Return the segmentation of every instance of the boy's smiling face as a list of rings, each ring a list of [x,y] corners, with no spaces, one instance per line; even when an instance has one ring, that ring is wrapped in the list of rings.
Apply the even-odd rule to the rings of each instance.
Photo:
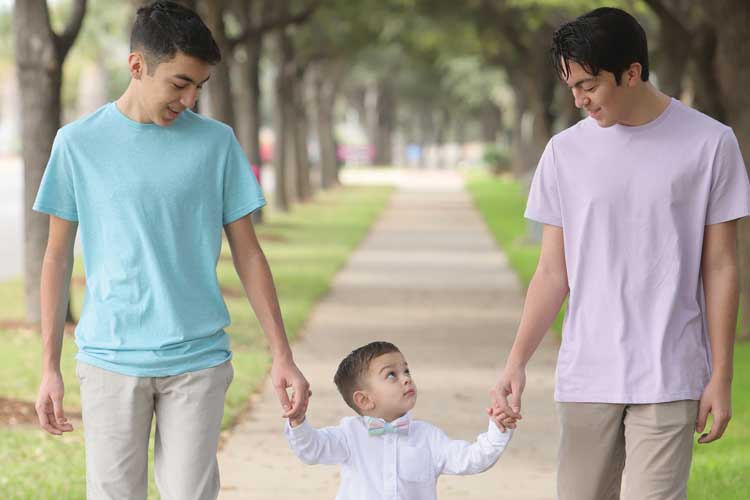
[[[417,388],[412,378],[406,361],[400,352],[390,352],[372,359],[369,365],[364,388],[355,392],[353,399],[360,409],[363,415],[381,418],[388,422],[392,421],[402,416],[415,406],[417,394]]]

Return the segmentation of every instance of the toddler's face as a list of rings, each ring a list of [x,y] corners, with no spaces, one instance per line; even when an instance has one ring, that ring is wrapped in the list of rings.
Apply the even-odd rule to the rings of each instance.
[[[364,412],[368,415],[382,418],[388,421],[392,421],[408,412],[416,405],[417,389],[403,355],[399,352],[392,352],[374,358],[369,364],[365,391],[368,395],[373,407]]]

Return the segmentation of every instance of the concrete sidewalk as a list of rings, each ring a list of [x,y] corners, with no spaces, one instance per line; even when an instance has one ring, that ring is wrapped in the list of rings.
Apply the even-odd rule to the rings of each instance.
[[[309,422],[316,427],[334,424],[352,412],[339,397],[332,380],[338,362],[352,349],[373,340],[388,340],[399,346],[408,361],[419,390],[414,416],[442,427],[450,437],[473,441],[487,426],[485,412],[489,391],[511,346],[523,304],[522,288],[464,189],[459,174],[447,171],[388,173],[398,187],[387,210],[335,280],[330,293],[316,306],[300,340],[293,345],[296,361],[312,385],[313,394],[308,413]],[[222,478],[221,500],[246,499],[334,499],[338,485],[337,466],[304,466],[290,451],[284,437],[279,405],[268,380],[261,394],[254,397],[251,411],[232,433],[219,455]],[[509,448],[494,468],[481,475],[460,477],[442,476],[438,489],[440,499],[482,499],[545,500],[554,498],[554,472],[558,433],[552,391],[556,344],[548,337],[528,368],[522,409],[525,416]]]

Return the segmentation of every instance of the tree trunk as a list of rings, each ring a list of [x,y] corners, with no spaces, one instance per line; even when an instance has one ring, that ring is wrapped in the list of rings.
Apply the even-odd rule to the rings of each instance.
[[[304,88],[305,72],[305,68],[297,64],[295,68],[293,83],[293,97],[291,102],[294,113],[294,144],[296,175],[296,190],[297,198],[301,201],[306,201],[312,196],[310,177],[310,160],[307,145],[308,133],[309,127]]]
[[[41,267],[46,248],[49,224],[48,216],[37,213],[31,209],[44,173],[56,132],[60,128],[62,67],[67,53],[79,31],[86,6],[85,0],[77,0],[71,18],[62,35],[55,34],[50,25],[46,0],[25,0],[15,2],[14,17],[15,48],[17,71],[21,100],[22,155],[24,163],[24,226],[25,260],[24,264],[26,311],[26,321],[37,323],[41,319],[40,290]]]
[[[716,90],[721,87],[718,80],[717,59],[717,28],[708,24],[703,24],[694,30],[693,41],[693,62],[690,73],[694,88],[695,95],[693,106],[704,113],[720,121],[725,122],[725,106],[720,93]]]
[[[686,2],[673,2],[669,4],[659,0],[647,0],[647,3],[658,17],[660,26],[658,44],[655,54],[653,67],[658,78],[659,89],[666,94],[680,99],[683,89],[683,80],[691,53],[691,36],[682,21],[688,17]]]
[[[336,153],[336,145],[334,137],[334,118],[335,104],[341,79],[345,66],[342,62],[327,62],[317,64],[313,69],[313,87],[315,99],[315,115],[317,122],[316,130],[318,135],[320,153],[321,185],[322,189],[328,189],[339,184],[338,169],[338,163]]]
[[[289,167],[293,163],[294,141],[289,139],[293,136],[293,109],[290,102],[293,97],[291,73],[292,55],[291,41],[282,28],[275,36],[276,44],[276,63],[277,71],[275,79],[275,116],[276,120],[274,148],[275,190],[274,196],[276,209],[285,212],[289,210],[291,201],[289,189],[293,172]]]
[[[237,62],[238,68],[237,76],[238,90],[237,96],[239,113],[236,118],[238,135],[238,139],[250,162],[255,165],[261,165],[260,150],[260,61],[262,49],[262,36],[254,36],[248,38],[242,45],[244,56]]]
[[[528,121],[527,114],[527,103],[532,99],[521,77],[515,72],[511,72],[510,82],[513,90],[514,100],[514,108],[513,127],[511,133],[511,142],[512,172],[517,178],[521,178],[529,169],[533,169],[536,165],[531,158],[530,149],[530,138],[531,134],[527,126]]]
[[[262,50],[262,35],[257,31],[251,31],[241,45],[245,56],[237,62],[238,96],[238,108],[240,112],[236,115],[238,139],[250,162],[260,169],[262,165],[260,153],[260,62]],[[263,220],[263,210],[258,208],[253,214],[253,223],[260,224]]]
[[[497,142],[499,133],[502,126],[502,113],[500,109],[495,103],[488,99],[481,106],[479,114],[481,139],[486,144],[493,144]],[[463,130],[463,124],[459,123],[456,130]],[[457,142],[462,143],[463,139]]]
[[[421,153],[419,160],[419,168],[433,168],[434,166],[431,147],[434,142],[434,136],[435,128],[434,117],[430,103],[422,103],[418,112],[418,143],[420,147]]]
[[[233,107],[229,64],[231,64],[232,56],[226,33],[223,17],[225,6],[225,0],[205,0],[200,3],[202,18],[211,32],[221,52],[222,60],[212,69],[211,78],[206,84],[210,101],[210,116],[232,127],[235,125]]]
[[[747,28],[750,23],[750,4],[745,0],[715,0],[712,4],[714,11],[713,19],[716,26],[717,42],[717,60],[718,78],[721,92],[717,92],[723,99],[726,112],[727,123],[732,127],[737,138],[747,167],[750,160],[750,92],[750,67],[746,64],[750,59],[750,38],[747,33]],[[739,223],[739,242],[738,246],[741,302],[743,312],[742,337],[750,337],[750,223],[745,219]]]
[[[435,167],[443,169],[448,166],[445,151],[445,144],[451,125],[451,114],[447,107],[440,107],[437,111],[437,117],[435,131],[434,156]]]
[[[377,90],[373,145],[375,149],[375,154],[374,163],[377,165],[392,165],[392,152],[393,148],[392,137],[395,126],[396,118],[396,100],[393,88],[389,79],[381,79],[377,85]]]

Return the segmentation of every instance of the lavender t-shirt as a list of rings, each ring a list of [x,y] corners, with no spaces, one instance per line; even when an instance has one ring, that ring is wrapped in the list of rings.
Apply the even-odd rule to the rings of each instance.
[[[557,366],[555,398],[559,402],[654,403],[699,398],[709,379],[711,367],[700,266],[705,226],[741,218],[750,214],[750,185],[736,138],[730,128],[674,100],[658,118],[640,127],[616,125],[603,129],[590,117],[553,137],[547,145],[533,179],[525,216],[535,221],[562,227],[570,293]]]

